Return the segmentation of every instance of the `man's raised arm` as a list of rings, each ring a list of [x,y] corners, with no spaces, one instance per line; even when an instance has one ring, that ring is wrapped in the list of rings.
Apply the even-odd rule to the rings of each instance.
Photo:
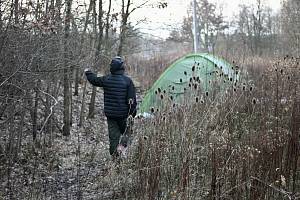
[[[84,71],[88,81],[93,85],[95,86],[102,87],[103,87],[103,81],[104,77],[103,76],[99,77],[89,69],[85,69]]]

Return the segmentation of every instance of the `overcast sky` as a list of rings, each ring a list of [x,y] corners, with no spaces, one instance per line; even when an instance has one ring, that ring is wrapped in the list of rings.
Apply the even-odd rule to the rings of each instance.
[[[132,20],[134,21],[146,18],[148,22],[144,23],[140,23],[139,26],[142,32],[148,33],[152,35],[165,38],[168,36],[169,30],[173,27],[180,26],[182,22],[184,16],[188,16],[188,8],[192,0],[165,0],[168,4],[168,8],[160,9],[148,7],[141,8],[135,11],[132,16]],[[211,2],[217,2],[218,5],[223,7],[223,15],[228,19],[232,18],[238,11],[238,6],[241,4],[255,4],[257,0],[208,0]],[[273,10],[278,11],[280,7],[280,0],[263,0],[264,4],[272,8]],[[193,13],[189,13],[190,16]]]

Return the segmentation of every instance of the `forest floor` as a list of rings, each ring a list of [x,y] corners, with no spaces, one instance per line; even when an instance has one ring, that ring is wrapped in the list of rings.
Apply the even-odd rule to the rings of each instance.
[[[82,96],[73,96],[73,123],[70,136],[66,137],[57,132],[53,133],[53,141],[52,145],[41,145],[42,141],[42,137],[37,145],[30,145],[32,138],[27,136],[22,145],[23,151],[25,155],[20,156],[21,159],[16,161],[11,168],[4,168],[0,169],[1,174],[9,175],[1,183],[0,199],[5,199],[6,196],[9,199],[119,199],[123,199],[124,195],[128,196],[128,189],[133,177],[132,171],[128,165],[127,161],[122,161],[120,165],[113,161],[109,153],[109,140],[107,130],[106,118],[103,112],[103,91],[99,88],[96,96],[95,117],[91,119],[86,119],[82,127],[78,127]],[[59,96],[56,109],[58,113],[62,113],[63,105],[63,97]],[[56,114],[56,120],[61,126],[63,120],[61,114]],[[88,93],[86,101],[88,103],[92,88],[88,85]],[[85,116],[87,116],[88,109],[88,105],[85,105]]]
[[[66,199],[78,198],[79,196],[84,199],[123,199],[124,195],[128,197],[128,183],[132,184],[133,172],[130,168],[129,162],[123,161],[120,165],[113,161],[109,153],[109,142],[106,118],[103,111],[103,90],[98,88],[96,99],[95,112],[94,118],[85,120],[83,127],[78,127],[80,107],[81,103],[80,96],[75,98],[74,113],[73,119],[75,123],[72,127],[71,136],[63,140],[59,137],[55,139],[54,148],[59,159],[59,167],[58,174],[59,180],[55,180],[65,185],[56,192],[61,199],[64,195]],[[91,87],[89,87],[88,95],[91,93]],[[88,106],[86,106],[86,116],[88,111],[87,110]]]

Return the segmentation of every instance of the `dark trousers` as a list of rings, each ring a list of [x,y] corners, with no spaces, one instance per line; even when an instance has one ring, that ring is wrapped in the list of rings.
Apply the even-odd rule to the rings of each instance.
[[[118,144],[121,144],[126,147],[127,146],[128,138],[129,126],[127,129],[127,118],[107,118],[108,127],[109,137],[110,146],[109,151],[110,151],[110,155],[117,155],[117,148]]]

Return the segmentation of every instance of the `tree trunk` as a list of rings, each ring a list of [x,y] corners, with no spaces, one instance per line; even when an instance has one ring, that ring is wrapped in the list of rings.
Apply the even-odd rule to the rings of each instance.
[[[49,0],[45,0],[45,13],[48,14],[49,8]]]
[[[36,21],[39,21],[41,17],[40,14],[40,6],[41,8],[40,2],[41,1],[37,0],[35,9],[35,13]]]
[[[96,87],[94,86],[92,87],[92,91],[89,107],[88,118],[93,118],[94,116],[95,99],[96,95]],[[93,20],[94,24],[93,29],[94,35],[96,38],[97,32],[97,19],[96,15],[97,17],[96,8],[96,4],[93,4],[93,8],[92,6],[93,12]],[[94,61],[94,69],[96,64],[95,65],[96,58]],[[93,42],[95,42],[94,45],[94,47],[97,41],[97,39]],[[95,52],[95,57],[97,54],[97,49]]]
[[[52,146],[53,138],[53,131],[57,126],[55,118],[52,117],[56,115],[55,113],[56,111],[54,107],[53,109],[52,116],[50,117],[49,122],[50,130],[51,130],[50,132],[49,145]],[[62,85],[60,81],[59,81],[55,84],[54,85],[52,93],[52,95],[56,100],[58,97],[59,92],[61,85]],[[60,130],[59,128],[58,130]]]
[[[70,104],[70,125],[72,128],[73,120],[73,103],[72,105],[73,100],[71,99],[73,99],[72,94],[72,84],[73,80],[71,80],[69,81],[70,91],[69,96],[70,100],[69,98]],[[73,73],[73,67],[71,67],[70,72],[71,76]]]
[[[80,117],[78,126],[81,127],[83,125],[84,119],[85,102],[86,88],[87,84],[87,80],[85,80],[84,83],[84,87],[82,93],[81,109],[80,113]]]
[[[89,108],[88,118],[94,118],[95,104],[95,99],[97,91],[97,89],[94,85],[92,88],[92,92],[90,101]]]
[[[100,55],[102,46],[103,32],[103,1],[101,0],[99,0],[99,8],[98,23],[99,35],[98,39],[97,52],[98,58]]]
[[[63,131],[63,135],[65,136],[69,136],[70,134],[70,102],[69,93],[70,93],[69,89],[69,85],[68,74],[69,70],[68,69],[64,69],[64,102],[63,101],[64,107],[64,116],[63,123],[64,121]],[[66,65],[65,66],[66,68]]]
[[[7,190],[9,198],[9,199],[13,199],[13,182],[11,174],[13,166],[13,161],[12,154],[13,144],[12,144],[14,132],[14,117],[11,117],[10,121],[9,122],[9,141],[6,154],[6,157],[8,157],[7,174]],[[12,109],[13,111],[15,110],[13,109]]]
[[[13,153],[14,147],[14,140],[15,128],[14,119],[14,115],[12,116],[11,117],[8,122],[9,123],[8,125],[8,129],[9,135],[8,140],[7,151],[6,155],[8,155],[10,161],[11,160],[12,160]],[[16,108],[15,107],[14,103],[11,109],[12,113],[14,113]]]
[[[4,161],[5,155],[4,157],[5,154],[4,149],[1,143],[0,145],[0,161],[4,163]]]
[[[80,46],[81,44],[79,51],[79,55],[81,55],[83,46],[84,46],[84,38],[87,28],[87,27],[89,23],[89,19],[90,13],[92,9],[94,4],[95,4],[95,0],[90,0],[90,2],[88,10],[86,16],[84,27],[83,31],[81,35]],[[77,67],[75,71],[75,88],[74,95],[77,96],[78,96],[78,90],[80,78],[79,79],[80,74],[79,71],[81,70]]]
[[[36,84],[35,95],[34,101],[33,103],[34,105],[32,113],[32,127],[33,141],[36,141],[37,133],[37,126],[38,112],[37,114],[38,108],[38,100],[39,94],[38,89]]]
[[[9,105],[10,101],[8,97],[6,97],[6,98],[2,103],[0,107],[0,119],[1,119],[6,110],[7,106]]]
[[[105,44],[105,54],[109,53],[108,52],[109,40],[109,36],[108,38],[110,23],[109,24],[110,19],[111,5],[111,0],[109,0],[109,4],[107,13],[106,17],[105,32],[105,40],[104,38]]]
[[[79,67],[76,67],[75,72],[75,76],[74,91],[74,96],[78,96],[79,81]]]
[[[46,137],[48,138],[48,142],[45,143],[52,145],[51,144],[52,127],[52,116],[54,115],[51,115],[46,123],[45,132],[45,139]],[[49,117],[51,110],[50,112],[51,104],[51,99],[48,94],[46,97],[46,107],[45,116],[45,120],[47,120],[48,115]],[[47,93],[50,94],[51,83],[50,82],[47,88]]]
[[[127,0],[126,9],[125,11],[125,4],[124,0],[122,0],[122,21],[120,33],[120,42],[118,50],[117,55],[121,56],[123,52],[123,46],[125,42],[125,38],[127,29],[127,23],[130,12],[129,9],[131,3],[130,0]]]
[[[15,19],[14,17],[15,21],[15,24],[18,24],[19,22],[19,0],[15,0],[14,3],[14,15]]]
[[[63,77],[64,87],[64,118],[63,135],[65,136],[69,136],[70,134],[70,103],[71,105],[70,98],[70,91],[69,78],[69,74],[70,70],[69,69],[69,65],[67,61],[68,59],[68,42],[70,30],[71,10],[72,0],[67,0],[66,3],[66,10],[64,39],[64,73]]]
[[[15,152],[15,156],[13,157],[17,158],[18,155],[21,151],[23,131],[24,124],[25,114],[25,103],[23,103],[22,108],[21,115],[21,119],[20,121],[18,133],[17,144]]]
[[[97,40],[96,39],[97,48],[95,54],[95,60],[94,64],[97,66],[98,65],[98,61],[100,56],[102,46],[103,32],[103,6],[102,8],[103,3],[102,0],[99,0],[99,9],[98,22],[99,36]],[[89,107],[89,111],[88,118],[93,118],[94,116],[95,105],[96,91],[97,91],[95,86],[93,86],[91,98]],[[97,21],[96,19],[95,21]],[[95,18],[95,15],[94,16]]]
[[[2,12],[2,8],[3,0],[0,0],[0,33],[2,33],[3,24],[2,19],[2,14],[3,16]]]

